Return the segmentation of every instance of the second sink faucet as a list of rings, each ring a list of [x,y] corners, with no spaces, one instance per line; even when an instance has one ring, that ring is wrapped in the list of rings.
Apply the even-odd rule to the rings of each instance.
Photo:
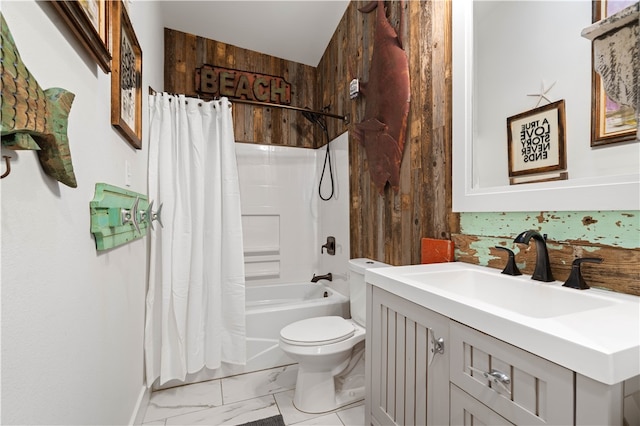
[[[322,279],[329,280],[327,281],[332,281],[332,273],[329,273],[325,275],[316,275],[314,274],[311,280],[312,283],[315,283]]]
[[[546,233],[544,236],[535,230],[529,230],[521,233],[514,239],[514,243],[528,244],[533,237],[536,245],[536,263],[532,278],[532,279],[544,282],[550,282],[555,280],[551,271],[548,253],[546,243]]]

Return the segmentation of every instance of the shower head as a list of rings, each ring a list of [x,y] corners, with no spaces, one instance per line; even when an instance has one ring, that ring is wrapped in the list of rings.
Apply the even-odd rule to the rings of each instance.
[[[313,124],[317,124],[326,132],[327,126],[326,128],[326,123],[324,119],[321,114],[319,114],[310,110],[306,111],[302,111],[303,116],[309,121]]]
[[[302,111],[302,115],[308,120],[312,123],[317,123],[320,117],[319,118],[319,114],[313,112],[309,110],[310,111]]]

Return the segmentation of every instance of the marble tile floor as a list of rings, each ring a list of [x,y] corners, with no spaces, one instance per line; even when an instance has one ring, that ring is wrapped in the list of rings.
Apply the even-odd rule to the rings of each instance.
[[[281,414],[286,425],[351,426],[364,426],[364,401],[358,402],[339,409],[334,412],[319,414],[310,414],[299,411],[293,406],[293,397],[297,372],[297,364],[287,366],[163,390],[152,393],[143,422],[143,426],[156,425],[208,425],[213,426],[226,425],[236,425]]]

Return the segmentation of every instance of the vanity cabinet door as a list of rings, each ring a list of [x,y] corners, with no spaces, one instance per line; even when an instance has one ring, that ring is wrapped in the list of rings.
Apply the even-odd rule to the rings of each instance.
[[[454,321],[450,322],[450,354],[451,382],[507,420],[515,424],[544,425],[574,425],[574,373],[563,367]]]
[[[449,359],[446,352],[448,343],[448,318],[378,288],[369,286],[369,294],[367,318],[368,348],[367,368],[369,391],[367,405],[371,423],[383,425],[442,425],[449,424]]]

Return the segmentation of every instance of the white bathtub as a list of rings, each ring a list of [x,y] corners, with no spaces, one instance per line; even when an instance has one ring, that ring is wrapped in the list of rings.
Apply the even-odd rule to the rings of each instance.
[[[291,284],[274,284],[251,286],[246,287],[246,322],[247,344],[247,362],[245,366],[237,366],[224,364],[220,369],[214,370],[205,369],[197,373],[188,375],[184,382],[171,380],[156,389],[163,389],[187,383],[193,383],[291,364],[295,362],[280,350],[278,343],[280,330],[285,326],[298,320],[320,316],[335,315],[349,318],[349,302],[348,298],[319,283],[295,283]]]
[[[280,330],[285,326],[299,320],[320,316],[335,315],[349,318],[349,299],[321,284],[311,283],[299,283],[295,284],[284,284],[264,285],[246,288],[247,371],[251,371],[289,364],[294,362],[281,351],[278,345]]]

